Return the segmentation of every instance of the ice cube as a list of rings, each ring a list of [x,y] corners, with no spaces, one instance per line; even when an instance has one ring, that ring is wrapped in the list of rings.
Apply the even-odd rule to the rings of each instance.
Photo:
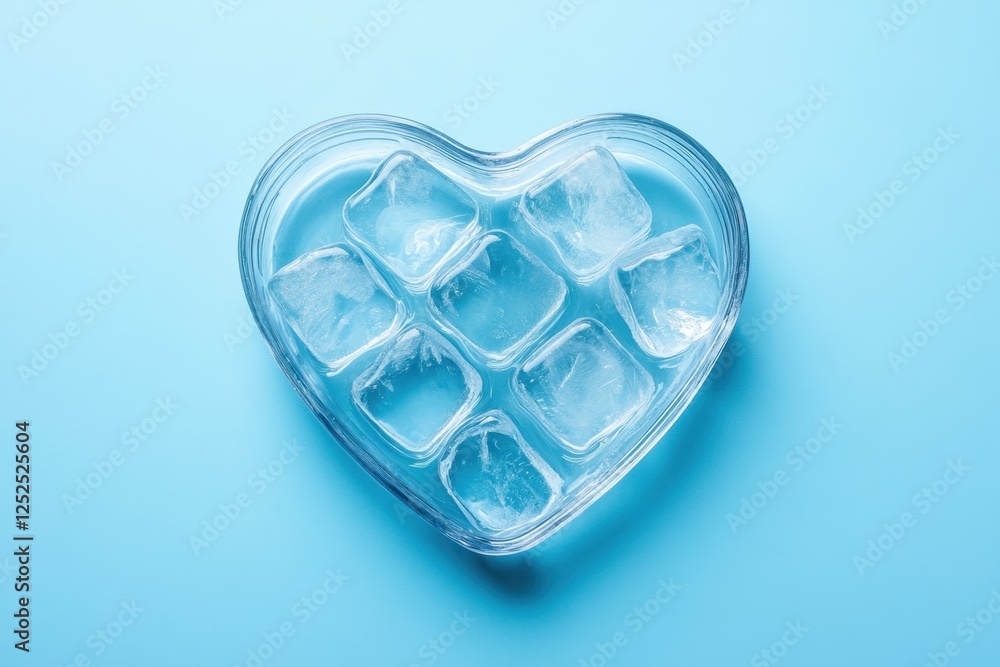
[[[348,233],[399,276],[408,287],[417,291],[425,289],[437,269],[475,235],[478,227],[478,206],[467,192],[423,159],[404,150],[391,155],[381,164],[367,184],[347,200],[343,213]]]
[[[418,459],[427,459],[434,455],[448,433],[470,413],[482,393],[482,381],[479,374],[443,336],[423,325],[418,324],[404,331],[385,348],[373,365],[355,380],[352,389],[353,399],[363,413],[404,453]]]
[[[567,293],[565,282],[526,248],[504,231],[486,233],[473,242],[472,249],[462,262],[435,281],[430,291],[430,304],[436,316],[461,336],[493,366],[503,367],[549,325],[562,309]]]
[[[523,527],[541,518],[555,505],[561,494],[563,480],[539,454],[527,444],[510,418],[498,409],[480,416],[464,427],[451,439],[439,466],[439,474],[446,489],[473,524],[486,531],[498,533]]]
[[[612,296],[619,311],[628,324],[637,343],[644,351],[655,357],[668,358],[681,354],[709,333],[718,315],[721,298],[721,285],[719,271],[710,253],[705,235],[697,225],[687,225],[641,244],[621,257],[612,276]]]
[[[403,308],[377,273],[356,250],[345,244],[338,244],[306,253],[278,271],[269,281],[268,290],[294,332],[312,355],[331,374],[338,372],[358,356],[388,339],[400,328],[404,315]]]
[[[595,452],[649,403],[654,390],[654,383],[648,372],[626,351],[605,326],[593,319],[579,319],[554,336],[532,355],[514,375],[514,391],[528,409],[574,457],[586,457]]]
[[[651,209],[611,153],[602,148],[595,148],[579,156],[527,190],[518,202],[517,209],[531,228],[551,243],[562,261],[577,280],[583,284],[591,283],[604,274],[616,256],[629,246],[645,237],[650,229],[652,218]]]

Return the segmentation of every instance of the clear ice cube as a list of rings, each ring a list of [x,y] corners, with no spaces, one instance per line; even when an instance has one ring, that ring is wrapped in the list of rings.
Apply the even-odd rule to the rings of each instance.
[[[527,444],[510,418],[502,411],[494,410],[484,414],[462,428],[451,440],[439,466],[439,474],[446,489],[473,524],[486,531],[497,533],[524,527],[541,518],[551,510],[561,495],[563,480],[541,456]]]
[[[604,274],[619,253],[648,234],[652,219],[651,209],[611,153],[601,147],[584,153],[528,189],[520,199],[517,209],[531,228],[551,243],[562,261],[578,281],[584,284],[591,283]]]
[[[479,237],[461,263],[435,281],[430,291],[430,304],[437,317],[462,337],[493,366],[503,367],[549,325],[562,309],[567,293],[565,282],[526,248],[505,232],[497,231]]]
[[[544,427],[575,457],[588,457],[647,406],[653,394],[655,384],[648,372],[626,351],[605,326],[595,320],[585,318],[576,321],[550,339],[527,360],[514,376],[514,392]]]
[[[668,358],[681,354],[709,333],[718,315],[721,298],[721,282],[718,269],[710,253],[705,235],[697,225],[687,225],[641,244],[621,257],[612,277],[612,296],[619,311],[628,324],[637,343],[644,351],[655,357]]]
[[[339,371],[360,355],[385,341],[400,328],[404,315],[403,309],[377,272],[350,246],[338,244],[304,254],[278,271],[269,281],[268,290],[294,332],[317,361],[331,374]]]
[[[352,389],[353,399],[363,413],[403,452],[417,459],[426,459],[434,454],[449,432],[470,413],[482,393],[482,381],[479,374],[443,336],[423,325],[416,325],[403,332],[387,345],[373,365],[355,380]]]
[[[347,200],[343,212],[346,228],[353,238],[361,244],[399,276],[407,286],[418,291],[426,287],[436,270],[477,232],[478,206],[469,194],[447,176],[416,155],[402,151],[391,155],[381,164],[367,184]]]

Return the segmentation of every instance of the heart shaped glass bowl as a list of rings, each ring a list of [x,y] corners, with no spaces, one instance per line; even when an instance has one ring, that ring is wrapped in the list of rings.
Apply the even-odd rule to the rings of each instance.
[[[474,151],[423,125],[397,118],[366,115],[338,118],[309,128],[284,145],[262,169],[248,197],[239,238],[240,270],[250,308],[277,361],[306,404],[365,471],[448,537],[477,553],[501,554],[521,552],[547,538],[612,487],[664,436],[701,387],[734,327],[744,293],[750,257],[744,211],[733,183],[715,159],[688,135],[655,119],[631,115],[603,115],[572,121],[504,154]],[[718,289],[709,299],[715,314],[701,319],[645,303],[647,290],[673,289],[671,303],[704,286],[705,274]],[[405,188],[427,193],[425,218],[446,224],[446,231],[410,228],[379,208],[405,199]],[[599,228],[584,253],[575,243],[591,231],[573,229],[573,214],[557,204],[581,201],[591,207],[576,223],[589,226],[624,220],[624,229]],[[345,294],[366,304],[363,318],[326,323],[322,318],[343,316],[332,301],[312,302],[318,295]],[[648,264],[656,270],[628,273],[652,257],[663,260],[680,247],[695,248],[677,263]],[[664,336],[642,327],[667,313],[683,316]],[[404,202],[411,215],[424,204],[412,197]],[[400,259],[392,253],[402,247],[417,254]],[[693,280],[689,255],[702,262]]]

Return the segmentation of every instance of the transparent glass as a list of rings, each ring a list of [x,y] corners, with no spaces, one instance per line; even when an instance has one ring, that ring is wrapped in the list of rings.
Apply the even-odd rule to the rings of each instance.
[[[716,160],[692,138],[668,124],[647,117],[618,114],[583,118],[558,127],[507,153],[476,152],[427,127],[404,119],[374,115],[344,116],[309,128],[281,147],[262,169],[248,196],[239,237],[240,272],[250,308],[279,365],[310,409],[365,471],[445,535],[479,554],[510,554],[528,549],[554,533],[611,488],[666,434],[704,382],[734,328],[744,294],[749,262],[749,241],[744,211],[734,184]],[[308,252],[336,244],[348,244],[366,253],[345,229],[344,205],[367,185],[385,159],[401,151],[417,156],[458,184],[479,206],[475,232],[449,253],[427,283],[453,274],[486,234],[506,233],[561,278],[566,287],[556,310],[545,309],[546,317],[511,354],[488,356],[437,312],[427,285],[404,280],[382,262],[370,261],[399,302],[401,319],[396,337],[360,351],[341,369],[318,363],[287,321],[267,285],[276,272]],[[653,212],[650,231],[623,250],[689,224],[702,229],[721,278],[721,305],[709,331],[682,354],[669,358],[654,357],[640,347],[611,297],[613,263],[604,273],[581,280],[565,266],[553,244],[536,234],[518,210],[522,194],[583,154],[596,148],[610,151]],[[583,322],[596,322],[618,342],[613,351],[630,376],[642,378],[642,392],[616,392],[643,400],[621,406],[628,414],[583,448],[567,447],[516,389],[516,378],[528,360],[561,334]],[[462,403],[461,414],[426,420],[444,425],[418,456],[391,440],[391,429],[379,428],[359,406],[352,389],[357,380],[385,366],[384,353],[415,327],[440,333],[482,379],[471,406]],[[487,488],[463,471],[460,485],[453,478],[456,447],[465,461],[476,455],[467,442],[471,427],[484,424],[503,424],[489,442],[517,465],[532,468],[519,484],[535,496],[515,507],[504,521],[480,518],[480,507],[506,488],[504,480],[486,480]],[[596,376],[593,391],[602,413],[618,409],[613,377]],[[407,387],[441,370],[407,369]],[[469,497],[455,498],[456,488],[468,489]],[[493,474],[504,475],[503,468],[492,464]],[[418,409],[436,409],[417,401]],[[513,285],[503,293],[520,293]]]

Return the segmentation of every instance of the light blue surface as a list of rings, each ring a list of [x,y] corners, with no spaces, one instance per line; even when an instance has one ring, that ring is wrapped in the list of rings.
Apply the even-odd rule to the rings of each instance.
[[[774,642],[782,665],[924,665],[932,654],[953,649],[947,664],[988,667],[1000,653],[1000,617],[967,622],[991,602],[1000,611],[1000,460],[996,440],[999,281],[988,263],[1000,250],[994,192],[998,149],[995,28],[1000,12],[995,4],[903,1],[892,32],[892,2],[562,3],[478,3],[363,2],[348,4],[242,2],[224,14],[209,0],[153,5],[117,2],[64,4],[23,44],[9,37],[41,10],[35,1],[15,0],[2,10],[4,216],[0,222],[0,269],[3,287],[2,414],[11,443],[16,419],[30,419],[33,442],[33,651],[26,657],[11,649],[12,558],[0,556],[0,663],[135,665],[251,665],[265,634],[293,630],[264,665],[763,665]],[[236,234],[245,195],[265,158],[297,131],[328,117],[355,112],[390,113],[433,125],[476,147],[507,150],[572,117],[625,110],[670,121],[706,145],[740,182],[751,230],[751,278],[739,329],[715,379],[661,444],[625,480],[561,534],[526,557],[494,561],[467,553],[409,514],[351,462],[298,400],[251,324],[237,273]],[[119,462],[87,499],[67,510],[66,497],[110,459]],[[191,547],[221,506],[240,516],[205,546]],[[727,519],[760,489],[774,493],[744,526]],[[374,13],[388,24],[355,53],[345,48]],[[143,610],[109,646],[96,633],[108,631],[133,602]],[[101,139],[76,167],[55,168],[73,144]],[[859,561],[879,539],[892,547],[869,568]],[[21,376],[36,351],[53,353],[35,375]],[[1,466],[13,468],[12,445]]]

